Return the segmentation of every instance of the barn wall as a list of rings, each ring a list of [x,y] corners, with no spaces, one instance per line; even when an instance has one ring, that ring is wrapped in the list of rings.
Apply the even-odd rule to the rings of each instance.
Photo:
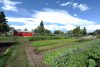
[[[33,36],[32,32],[14,32],[14,36]]]

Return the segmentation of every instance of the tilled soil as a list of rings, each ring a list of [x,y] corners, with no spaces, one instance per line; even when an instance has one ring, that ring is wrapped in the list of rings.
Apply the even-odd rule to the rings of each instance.
[[[43,53],[41,51],[38,55],[35,51],[35,47],[34,47],[29,43],[31,42],[24,42],[25,47],[25,51],[28,57],[29,63],[31,67],[49,67],[49,66],[43,63]]]

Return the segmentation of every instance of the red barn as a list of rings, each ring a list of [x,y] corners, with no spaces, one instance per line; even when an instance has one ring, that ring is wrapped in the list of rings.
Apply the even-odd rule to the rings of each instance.
[[[29,31],[26,31],[18,30],[14,32],[14,36],[33,36],[33,32]]]

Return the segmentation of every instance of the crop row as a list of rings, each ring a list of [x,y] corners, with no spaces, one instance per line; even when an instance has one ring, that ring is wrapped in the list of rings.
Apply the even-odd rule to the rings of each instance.
[[[80,43],[77,45],[73,47],[69,48],[61,49],[63,50],[54,51],[50,53],[45,56],[45,60],[49,65],[50,63],[51,67],[92,67],[97,66],[95,67],[99,66],[98,67],[100,66],[100,40],[95,40],[91,41],[82,43]]]

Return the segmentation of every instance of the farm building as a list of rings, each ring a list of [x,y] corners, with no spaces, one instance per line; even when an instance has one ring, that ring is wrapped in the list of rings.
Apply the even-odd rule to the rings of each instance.
[[[31,31],[25,31],[21,30],[18,30],[14,31],[14,36],[33,36],[33,32]]]

